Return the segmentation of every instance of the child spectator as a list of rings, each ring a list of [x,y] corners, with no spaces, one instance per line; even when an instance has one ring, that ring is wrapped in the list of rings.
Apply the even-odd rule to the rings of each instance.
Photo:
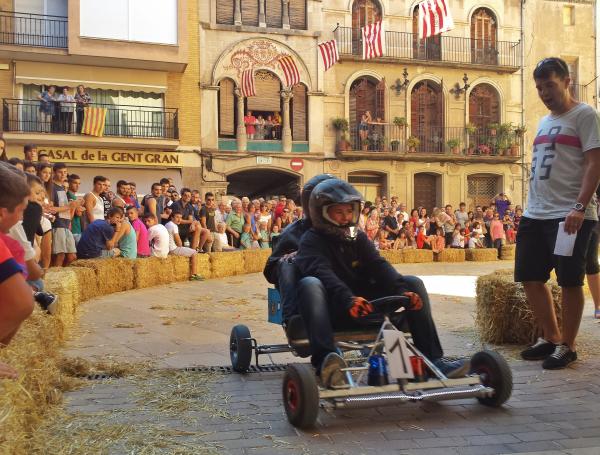
[[[148,230],[148,237],[153,257],[166,258],[169,253],[169,233],[163,224],[158,224],[158,219],[153,213],[145,213],[143,217],[144,222]]]
[[[510,244],[515,243],[516,233],[514,227],[514,223],[511,219],[509,213],[505,212],[504,217],[502,221],[504,230],[505,232],[506,241]]]
[[[500,216],[498,212],[494,213],[492,221],[490,223],[490,236],[492,243],[493,247],[498,250],[498,257],[500,260],[502,245],[502,243],[505,238],[504,227],[502,221],[500,220]]]
[[[484,248],[484,246],[481,240],[481,233],[478,231],[473,231],[468,243],[468,248]]]
[[[515,233],[515,238],[516,236],[516,232],[518,231],[519,226],[522,216],[522,210],[520,207],[515,209],[515,214],[513,218],[513,221]],[[516,242],[516,237],[515,239]]]
[[[268,249],[270,246],[269,237],[268,226],[267,222],[263,221],[259,221],[259,233],[260,237],[259,242],[261,249]]]
[[[378,238],[375,243],[376,243],[376,247],[380,250],[388,250],[392,248],[393,244],[393,242],[387,239],[389,234],[388,232],[382,229],[379,231],[379,235]]]
[[[465,228],[461,229],[459,223],[457,223],[454,230],[452,235],[452,239],[451,248],[459,248],[464,249],[465,242],[464,229]]]
[[[406,231],[405,230],[401,230],[399,235],[393,245],[393,249],[396,250],[410,249],[411,247],[408,239],[406,235]]]
[[[251,231],[251,225],[247,222],[243,227],[243,231],[241,235],[240,244],[240,249],[244,250],[247,249],[255,249],[259,248],[258,241],[255,240]]]
[[[195,256],[198,254],[196,250],[191,248],[185,247],[179,235],[179,226],[182,220],[182,212],[175,210],[171,212],[170,219],[165,226],[169,236],[169,254],[172,255],[190,258],[190,267],[191,273],[190,280],[192,281],[203,280],[203,277],[197,274],[197,264]]]
[[[446,245],[445,238],[445,234],[443,228],[438,227],[435,235],[430,237],[431,248],[434,253],[439,253],[444,249]]]
[[[139,215],[139,210],[135,207],[128,207],[127,212],[127,216],[135,233],[136,240],[137,246],[137,257],[140,258],[150,257],[150,247],[148,237],[148,231],[144,223],[140,220]]]
[[[77,247],[77,256],[82,259],[105,258],[115,257],[119,256],[121,252],[116,246],[120,238],[122,231],[121,229],[124,215],[123,210],[119,207],[114,207],[109,210],[108,215],[106,220],[102,219],[96,220],[89,225],[83,232]]]
[[[274,244],[275,239],[281,234],[277,225],[273,225],[271,234],[270,236],[271,246],[275,245]]]
[[[426,234],[424,226],[420,226],[418,229],[416,239],[417,248],[420,249],[432,249],[431,240]]]

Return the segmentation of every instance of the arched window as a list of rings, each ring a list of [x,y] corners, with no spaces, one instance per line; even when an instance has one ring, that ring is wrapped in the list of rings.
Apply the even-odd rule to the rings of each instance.
[[[359,139],[359,126],[362,115],[369,111],[372,120],[375,121],[379,118],[382,123],[385,119],[385,78],[380,81],[370,77],[362,77],[355,80],[350,87],[349,99],[350,129],[353,136],[355,150],[360,149],[361,143],[361,139]],[[363,140],[371,132],[364,132]]]
[[[472,62],[480,64],[495,65],[498,63],[497,33],[497,21],[493,12],[486,8],[478,8],[473,14],[471,18],[471,40]]]
[[[219,110],[219,137],[234,137],[236,129],[236,98],[234,92],[235,83],[230,79],[223,79],[219,84],[218,102]]]
[[[420,145],[416,150],[428,153],[442,153],[444,149],[444,121],[443,94],[440,86],[433,81],[425,80],[417,83],[413,88],[411,94],[411,128],[410,135],[417,137],[420,141]]]
[[[297,84],[292,88],[293,96],[291,102],[291,119],[292,137],[294,141],[308,141],[308,99],[306,86],[302,84]]]
[[[417,5],[413,11],[413,58],[424,60],[441,60],[441,36],[440,34],[427,38],[419,39],[418,27],[419,25],[419,9]]]
[[[376,0],[355,0],[352,7],[352,22],[353,44],[353,53],[357,53],[361,52],[362,46],[362,39],[361,28],[367,25],[380,21],[382,18],[382,14],[380,6]]]
[[[482,129],[493,123],[500,124],[500,102],[498,93],[494,87],[489,84],[483,83],[473,88],[469,96],[469,123],[477,127]]]

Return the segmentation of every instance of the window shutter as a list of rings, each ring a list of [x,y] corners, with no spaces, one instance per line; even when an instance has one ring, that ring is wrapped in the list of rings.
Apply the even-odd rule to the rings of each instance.
[[[280,96],[281,87],[279,79],[269,72],[265,71],[257,71],[255,74],[255,80],[256,96],[247,98],[247,109],[252,111],[273,112],[281,112],[281,94]]]
[[[241,4],[242,22],[243,25],[258,26],[258,13],[259,11],[258,0],[241,0]]]
[[[307,29],[306,16],[306,0],[290,0],[289,5],[290,27],[292,29]]]
[[[216,20],[218,24],[227,24],[234,25],[234,0],[218,0],[216,6]]]
[[[267,27],[282,28],[282,0],[265,0],[266,22]]]
[[[225,79],[220,82],[219,99],[219,136],[235,136],[235,107],[234,84],[230,79]]]
[[[292,88],[293,95],[292,102],[292,132],[293,140],[298,141],[307,141],[307,99],[306,86],[299,84]]]

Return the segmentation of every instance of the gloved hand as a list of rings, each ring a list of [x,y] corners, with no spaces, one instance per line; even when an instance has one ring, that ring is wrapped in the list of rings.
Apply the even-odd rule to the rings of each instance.
[[[403,296],[409,297],[410,301],[409,308],[408,306],[407,310],[412,310],[416,311],[421,310],[423,306],[423,302],[421,298],[417,293],[413,292],[405,292],[404,291]]]
[[[361,297],[353,297],[353,303],[349,310],[350,317],[357,319],[368,315],[374,312],[374,307],[365,299]]]

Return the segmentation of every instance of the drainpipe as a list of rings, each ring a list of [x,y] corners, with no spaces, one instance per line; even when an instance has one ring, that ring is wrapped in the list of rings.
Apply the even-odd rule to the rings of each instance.
[[[525,79],[524,69],[525,53],[524,30],[524,9],[526,0],[521,0],[520,28],[521,54],[521,103],[522,107],[521,112],[521,125],[525,125],[525,106],[524,101]],[[521,206],[525,209],[525,184],[526,180],[525,159],[525,141],[522,137],[521,170]]]

